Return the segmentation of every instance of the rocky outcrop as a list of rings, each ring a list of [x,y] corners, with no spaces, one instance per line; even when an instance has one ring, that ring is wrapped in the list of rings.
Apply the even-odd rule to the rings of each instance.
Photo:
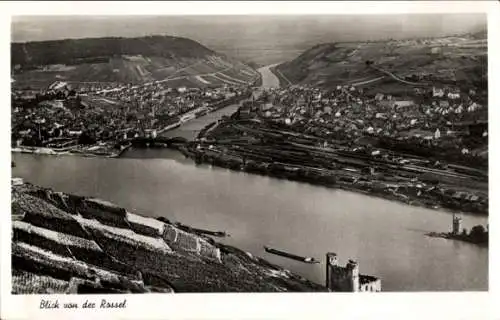
[[[235,248],[217,243],[213,239],[183,230],[165,219],[160,220],[137,215],[106,201],[66,194],[24,183],[12,186],[12,292],[16,294],[39,293],[123,293],[172,292],[214,292],[299,291],[327,291],[327,289]]]
[[[178,249],[193,252],[199,255],[204,257],[213,259],[216,261],[220,262],[221,258],[220,249],[215,246],[211,244],[206,240],[197,235],[186,232],[179,229],[171,225],[165,224],[164,232],[162,236],[165,241]]]

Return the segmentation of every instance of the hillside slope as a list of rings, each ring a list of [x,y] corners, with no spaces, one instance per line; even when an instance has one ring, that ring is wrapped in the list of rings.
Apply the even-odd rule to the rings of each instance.
[[[74,39],[51,41],[20,43],[12,43],[11,48],[11,67],[16,86],[22,86],[43,87],[56,80],[67,81],[78,87],[78,83],[98,82],[113,83],[141,83],[158,80],[172,79],[174,86],[202,87],[208,85],[233,84],[245,84],[253,81],[257,76],[255,70],[240,62],[217,53],[210,49],[190,39],[166,36],[149,36],[137,38],[112,38]]]
[[[487,78],[487,42],[485,32],[460,36],[427,39],[382,41],[378,42],[359,42],[319,44],[309,49],[293,60],[279,65],[276,69],[293,84],[305,84],[322,87],[330,87],[338,85],[373,86],[390,83],[398,83],[402,86],[419,84],[426,85],[444,84],[448,83],[469,85],[486,88]],[[367,61],[373,62],[369,67]]]
[[[193,232],[189,229],[164,219],[153,219],[131,213],[113,204],[97,199],[65,194],[25,183],[12,187],[12,290],[13,294],[82,293],[211,292],[327,291],[327,289],[239,249],[218,243],[210,238]]]

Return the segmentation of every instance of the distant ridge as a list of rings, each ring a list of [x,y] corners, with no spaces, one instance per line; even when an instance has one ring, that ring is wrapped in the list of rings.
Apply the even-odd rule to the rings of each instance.
[[[181,37],[154,35],[134,38],[113,37],[74,39],[17,43],[11,43],[11,64],[13,75],[17,85],[21,86],[25,85],[39,87],[44,87],[56,80],[71,82],[104,82],[139,83],[172,78],[172,86],[202,87],[236,83],[251,83],[258,76],[254,69],[243,63],[216,52],[193,40]]]
[[[195,41],[186,38],[169,36],[146,36],[144,37],[131,38],[115,37],[72,39],[18,43],[12,43],[12,65],[18,64],[22,67],[31,67],[40,65],[57,64],[78,64],[92,59],[110,57],[120,55],[143,55],[169,58],[177,56],[181,57],[198,58],[216,53]]]
[[[283,84],[287,85],[284,79],[288,79],[292,84],[307,85],[329,88],[339,85],[351,85],[356,84],[382,91],[386,87],[389,93],[395,89],[403,92],[413,84],[424,83],[437,85],[444,84],[472,85],[483,89],[487,87],[487,43],[486,30],[480,30],[473,33],[442,37],[434,37],[399,40],[344,42],[318,44],[305,51],[293,60],[280,64],[275,70],[281,74]],[[369,67],[367,60],[374,64]]]

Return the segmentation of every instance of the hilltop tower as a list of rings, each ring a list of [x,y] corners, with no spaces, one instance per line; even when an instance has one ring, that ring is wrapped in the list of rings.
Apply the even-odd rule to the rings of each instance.
[[[452,234],[457,235],[459,234],[461,229],[462,229],[462,218],[457,216],[454,214],[453,213],[452,228]]]

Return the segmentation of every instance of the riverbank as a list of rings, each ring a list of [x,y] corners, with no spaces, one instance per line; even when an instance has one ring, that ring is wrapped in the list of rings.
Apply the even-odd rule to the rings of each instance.
[[[179,150],[186,156],[198,163],[204,163],[237,171],[239,171],[293,181],[312,184],[335,189],[339,189],[400,202],[410,205],[423,207],[433,209],[445,210],[451,212],[459,212],[474,213],[482,215],[488,215],[487,207],[486,205],[448,199],[438,197],[439,193],[430,193],[424,189],[420,193],[428,192],[428,198],[420,197],[419,193],[411,190],[401,190],[398,192],[393,189],[387,187],[383,184],[371,184],[366,181],[361,181],[354,179],[337,179],[334,173],[325,174],[319,173],[322,169],[299,166],[288,166],[281,164],[254,161],[243,164],[241,160],[235,159],[234,156],[230,159],[216,158],[203,154],[192,149],[180,148]]]
[[[118,150],[106,145],[82,146],[78,146],[61,149],[55,148],[42,147],[22,146],[15,147],[11,148],[11,152],[20,153],[38,154],[43,155],[61,156],[65,156],[69,155],[72,156],[95,157],[101,157],[116,158],[120,157],[123,152],[131,145],[125,144]]]
[[[228,160],[206,157],[193,150],[182,147],[178,150],[184,154],[186,158],[190,158],[198,164],[204,163],[236,171],[238,171],[292,181],[300,182],[323,187],[342,190],[403,203],[408,205],[421,207],[431,209],[451,212],[472,213],[483,215],[488,215],[487,211],[482,208],[469,210],[465,209],[463,205],[459,203],[442,202],[437,199],[422,199],[415,195],[410,193],[396,192],[387,189],[383,186],[379,185],[370,187],[365,184],[357,184],[353,181],[349,182],[336,180],[334,175],[325,175],[317,174],[317,168],[292,167],[283,171],[270,169],[270,163],[260,162],[262,163],[253,162],[245,165],[234,159]]]
[[[299,291],[327,291],[327,289],[237,248],[216,242],[210,237],[190,232],[188,228],[180,228],[166,219],[159,220],[138,215],[103,200],[72,195],[25,183],[12,187],[12,210],[13,230],[12,253],[12,271],[13,293],[128,293],[169,292],[266,292]]]
[[[488,215],[488,202],[487,175],[471,170],[464,172],[457,172],[451,164],[449,168],[437,168],[424,159],[410,158],[391,150],[392,158],[407,158],[404,163],[389,158],[385,159],[360,150],[350,150],[354,147],[340,145],[327,148],[318,145],[321,141],[317,137],[291,132],[281,128],[275,128],[272,124],[253,119],[241,119],[238,111],[234,116],[216,124],[210,124],[202,130],[196,140],[181,148],[181,153],[199,163],[206,163],[221,167],[285,179],[359,192],[409,204],[431,208],[444,208],[448,210]]]
[[[281,64],[276,64],[269,68],[270,72],[272,72],[273,75],[278,78],[279,83],[279,87],[285,88],[289,86],[293,85],[293,83],[283,75],[279,69],[278,69]]]

